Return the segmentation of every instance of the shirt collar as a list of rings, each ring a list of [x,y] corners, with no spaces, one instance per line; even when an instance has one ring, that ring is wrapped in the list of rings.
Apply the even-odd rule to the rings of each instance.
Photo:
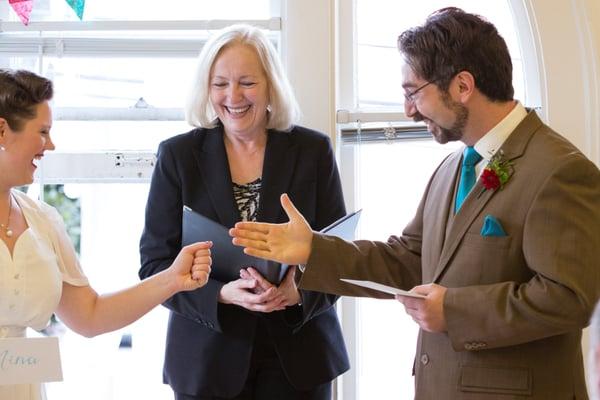
[[[517,101],[516,105],[511,112],[479,140],[474,146],[476,150],[483,158],[485,160],[489,161],[493,156],[501,147],[506,140],[519,124],[527,115],[527,111],[521,103]]]

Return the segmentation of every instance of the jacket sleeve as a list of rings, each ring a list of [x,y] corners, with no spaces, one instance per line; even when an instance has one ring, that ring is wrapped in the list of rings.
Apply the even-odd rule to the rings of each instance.
[[[143,279],[155,274],[169,267],[176,257],[181,248],[181,225],[183,204],[182,187],[182,171],[172,148],[167,142],[163,142],[159,147],[157,155],[157,161],[152,178],[145,213],[145,225],[140,242],[141,267],[138,275]],[[218,303],[217,299],[223,283],[210,278],[208,283],[202,288],[189,292],[180,292],[167,300],[162,304],[175,313],[217,331],[222,331],[217,316]]]
[[[392,295],[340,281],[340,277],[361,280],[369,280],[408,290],[422,282],[421,256],[423,221],[423,206],[427,196],[424,196],[414,218],[406,227],[401,236],[390,236],[386,242],[363,240],[358,240],[350,242],[335,237],[319,234],[313,235],[312,250],[305,271],[300,282],[301,287],[324,292],[347,296],[379,298],[384,299],[392,299]]]

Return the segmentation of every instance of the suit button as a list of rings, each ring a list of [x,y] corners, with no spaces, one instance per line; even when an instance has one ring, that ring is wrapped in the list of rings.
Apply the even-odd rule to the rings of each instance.
[[[422,356],[421,354],[420,360],[423,365],[427,365],[429,361],[429,358],[427,354],[423,354]]]

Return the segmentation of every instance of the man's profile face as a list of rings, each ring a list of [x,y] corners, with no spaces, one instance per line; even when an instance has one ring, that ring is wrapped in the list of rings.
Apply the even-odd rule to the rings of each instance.
[[[402,68],[402,86],[405,93],[405,113],[408,118],[412,118],[416,122],[423,121],[427,126],[428,130],[433,136],[436,141],[442,144],[452,141],[456,141],[462,139],[469,115],[469,110],[461,103],[454,100],[449,92],[444,92],[433,82],[429,82],[419,77],[408,64],[404,64]]]

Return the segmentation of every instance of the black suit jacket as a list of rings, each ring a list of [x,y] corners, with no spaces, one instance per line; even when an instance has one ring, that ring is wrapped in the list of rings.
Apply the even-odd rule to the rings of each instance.
[[[254,313],[237,306],[218,303],[218,294],[225,283],[210,278],[207,285],[196,291],[177,294],[163,304],[172,311],[168,328],[164,372],[164,379],[176,392],[208,396],[231,397],[241,391],[247,377],[258,318],[263,318],[283,368],[291,383],[299,389],[306,389],[330,381],[350,368],[341,331],[334,307],[337,296],[302,290],[303,305],[272,313]],[[145,278],[167,268],[181,249],[181,228],[182,206],[186,205],[227,227],[231,227],[241,218],[233,196],[232,183],[224,144],[222,126],[212,129],[196,129],[163,142],[159,145],[157,162],[153,175],[146,210],[145,226],[140,245],[141,261],[140,277]],[[263,166],[258,221],[285,222],[287,218],[278,200],[282,193],[288,193],[291,199],[313,228],[319,230],[346,214],[338,171],[329,139],[321,133],[296,126],[289,132],[269,131]]]

